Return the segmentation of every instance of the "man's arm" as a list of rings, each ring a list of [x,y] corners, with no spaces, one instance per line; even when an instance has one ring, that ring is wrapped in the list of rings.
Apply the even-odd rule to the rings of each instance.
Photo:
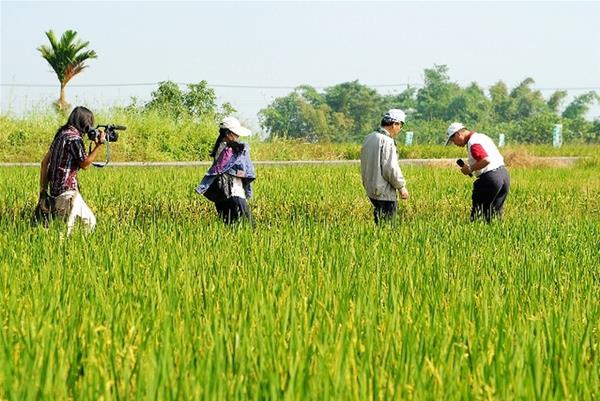
[[[470,174],[474,171],[476,171],[484,168],[491,163],[487,157],[486,157],[476,161],[476,162],[471,165],[469,165],[465,164],[461,169],[462,173],[466,175]]]
[[[382,150],[381,158],[382,168],[382,174],[383,178],[387,181],[395,188],[399,190],[405,187],[406,183],[403,175],[399,166],[397,154],[393,144],[384,142]]]
[[[488,155],[484,148],[478,142],[470,146],[469,151],[475,162],[470,165],[464,165],[461,169],[462,173],[466,175],[470,174],[474,171],[476,171],[486,167],[490,162]]]

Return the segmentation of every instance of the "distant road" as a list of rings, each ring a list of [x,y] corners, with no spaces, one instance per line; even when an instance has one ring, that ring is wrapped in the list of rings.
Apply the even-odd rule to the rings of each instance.
[[[212,162],[206,161],[172,161],[170,162],[110,162],[107,166],[114,167],[182,167],[205,166],[210,166]],[[293,160],[291,161],[254,161],[254,165],[271,166],[286,166],[309,165],[357,165],[361,162],[358,160]],[[422,165],[451,166],[455,165],[455,158],[444,158],[440,159],[399,159],[401,165],[417,166]],[[575,164],[583,157],[536,157],[531,160],[546,165],[550,164],[560,166],[570,166]],[[40,167],[40,162],[35,163],[0,163],[0,167]]]

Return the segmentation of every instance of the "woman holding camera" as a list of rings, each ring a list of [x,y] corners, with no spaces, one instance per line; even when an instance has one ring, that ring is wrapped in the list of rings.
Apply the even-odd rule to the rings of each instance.
[[[37,208],[53,216],[57,216],[67,220],[67,235],[71,233],[77,218],[81,219],[86,228],[91,231],[96,225],[96,218],[81,196],[77,179],[78,170],[88,168],[96,158],[100,147],[104,141],[104,133],[96,136],[94,149],[87,156],[84,148],[83,135],[93,129],[95,122],[94,115],[89,109],[79,106],[72,111],[65,125],[58,129],[47,153],[41,163],[40,182],[40,200]]]
[[[240,122],[234,117],[226,117],[219,125],[219,135],[210,154],[213,158],[213,163],[201,182],[196,189],[197,193],[202,194],[214,203],[219,217],[227,224],[231,224],[241,220],[254,224],[247,200],[252,197],[252,182],[256,179],[255,171],[250,158],[249,145],[238,141],[240,137],[245,137],[251,134],[250,130],[241,126]]]

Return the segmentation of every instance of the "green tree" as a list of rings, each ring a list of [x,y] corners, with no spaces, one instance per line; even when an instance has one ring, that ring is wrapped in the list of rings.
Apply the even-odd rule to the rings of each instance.
[[[597,94],[593,90],[584,94],[575,97],[573,101],[568,105],[562,114],[563,118],[576,119],[584,119],[586,114],[589,110],[590,107],[593,102],[599,99]]]
[[[216,95],[213,89],[208,87],[207,81],[203,80],[196,84],[191,84],[187,86],[187,92],[184,93],[183,98],[183,104],[190,115],[197,118],[202,118],[205,116],[211,116],[216,113],[217,110]]]
[[[444,116],[447,121],[461,121],[468,125],[481,125],[488,122],[490,118],[492,106],[490,101],[486,96],[484,91],[474,82],[455,96],[448,105]]]
[[[295,90],[300,96],[304,100],[314,107],[318,107],[326,103],[323,94],[319,93],[314,87],[307,85],[300,85]]]
[[[525,119],[538,113],[549,111],[549,108],[540,91],[531,89],[530,86],[536,82],[532,78],[528,77],[512,90],[510,95],[513,100],[513,114],[511,118],[519,120]]]
[[[85,63],[88,60],[97,58],[97,53],[93,50],[86,50],[90,42],[77,40],[77,32],[72,30],[66,30],[58,41],[54,33],[51,29],[46,34],[51,46],[41,45],[37,49],[55,72],[60,83],[60,95],[56,105],[59,110],[66,110],[69,106],[65,98],[65,88],[68,82],[75,76],[88,67]]]
[[[312,142],[326,141],[327,142],[347,142],[352,140],[351,134],[354,123],[352,119],[342,113],[332,111],[328,105],[324,104],[315,107],[308,103],[300,103],[301,116],[305,124],[306,132],[306,139]]]
[[[450,81],[446,65],[435,65],[430,69],[425,70],[425,85],[418,90],[409,86],[402,93],[391,95],[380,95],[373,89],[354,81],[335,85],[320,92],[309,86],[299,86],[291,94],[277,99],[260,113],[262,127],[273,137],[304,138],[309,140],[344,141],[358,142],[379,123],[382,113],[389,108],[402,108],[408,113],[407,130],[415,131],[415,140],[419,143],[440,143],[444,137],[443,133],[450,122],[456,120],[494,136],[504,132],[510,142],[547,143],[554,124],[562,123],[565,139],[586,142],[598,141],[599,122],[594,123],[585,120],[585,116],[597,95],[592,92],[576,97],[560,116],[559,110],[566,96],[566,91],[556,91],[546,101],[539,90],[533,89],[534,79],[526,78],[511,90],[500,80],[489,88],[489,95],[475,82],[464,88]]]
[[[551,96],[547,102],[547,104],[550,110],[556,114],[558,114],[560,106],[563,101],[566,97],[567,96],[567,92],[563,90],[556,90]]]
[[[186,112],[185,100],[183,91],[180,89],[179,85],[171,81],[162,81],[158,83],[158,88],[151,93],[151,100],[145,105],[145,109],[158,111],[160,114],[170,116],[177,120]]]
[[[435,119],[445,119],[447,108],[453,98],[457,96],[460,92],[460,87],[456,84],[451,82],[448,73],[448,69],[446,65],[434,65],[433,69],[425,69],[424,74],[424,86],[418,90],[416,102],[417,113],[417,117],[430,120]]]
[[[151,100],[144,106],[146,110],[157,110],[160,114],[169,116],[177,120],[185,116],[190,117],[198,122],[205,119],[215,120],[234,113],[236,110],[230,103],[224,103],[219,110],[216,99],[216,95],[213,89],[209,87],[207,82],[203,80],[196,84],[188,84],[186,90],[182,90],[178,84],[171,81],[164,81],[160,82],[158,88],[151,93]]]
[[[325,100],[327,104],[334,112],[343,114],[354,121],[349,137],[358,140],[377,126],[383,113],[384,102],[384,98],[374,89],[355,81],[340,84],[330,87],[325,90]]]
[[[586,120],[586,115],[594,102],[600,99],[595,92],[591,91],[575,97],[562,113],[565,140],[574,140],[580,142],[588,143],[598,141],[598,133],[594,123]]]
[[[500,123],[510,121],[515,113],[514,112],[515,109],[513,101],[509,94],[508,89],[505,83],[501,81],[499,81],[491,86],[489,90],[491,101],[491,105],[493,113],[493,118],[495,121]]]
[[[382,113],[387,110],[393,108],[399,108],[406,112],[410,116],[412,112],[416,110],[417,103],[416,100],[416,95],[417,91],[416,87],[407,86],[405,90],[400,93],[396,95],[387,95],[383,96],[383,106],[380,112]]]
[[[551,143],[552,139],[551,135],[554,124],[559,123],[561,118],[550,111],[546,111],[533,114],[525,118],[519,120],[516,124],[511,126],[512,130],[507,133],[509,138],[513,141],[521,143],[534,143],[538,144],[547,143]]]
[[[298,87],[289,95],[275,99],[269,106],[259,112],[259,118],[261,126],[268,134],[270,138],[305,139],[312,142],[321,141],[350,141],[354,125],[354,120],[344,113],[335,111],[326,102],[325,96],[317,91],[312,87],[303,85]]]
[[[283,138],[306,138],[310,133],[307,125],[303,118],[302,104],[307,103],[299,92],[295,90],[287,96],[277,98],[268,106],[259,112],[259,119],[261,126],[268,134],[272,138],[282,137]]]

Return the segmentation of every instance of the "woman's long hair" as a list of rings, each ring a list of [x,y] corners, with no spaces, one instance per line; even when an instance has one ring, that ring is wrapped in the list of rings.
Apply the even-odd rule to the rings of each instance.
[[[215,142],[212,150],[210,154],[211,157],[215,159],[217,151],[219,147],[219,146],[224,139],[226,135],[230,132],[230,130],[226,128],[220,127],[219,130],[219,135]]]
[[[220,127],[219,130],[219,135],[213,146],[210,156],[214,159],[217,155],[217,151],[220,145],[224,140],[227,134],[231,132],[228,128]],[[234,153],[238,153],[244,150],[244,145],[240,143],[236,142],[232,142],[227,144],[233,149]]]
[[[93,113],[87,108],[82,106],[79,106],[74,108],[69,117],[65,125],[61,126],[57,131],[55,136],[59,134],[62,131],[71,126],[78,130],[82,135],[87,132],[94,126],[95,120]]]

